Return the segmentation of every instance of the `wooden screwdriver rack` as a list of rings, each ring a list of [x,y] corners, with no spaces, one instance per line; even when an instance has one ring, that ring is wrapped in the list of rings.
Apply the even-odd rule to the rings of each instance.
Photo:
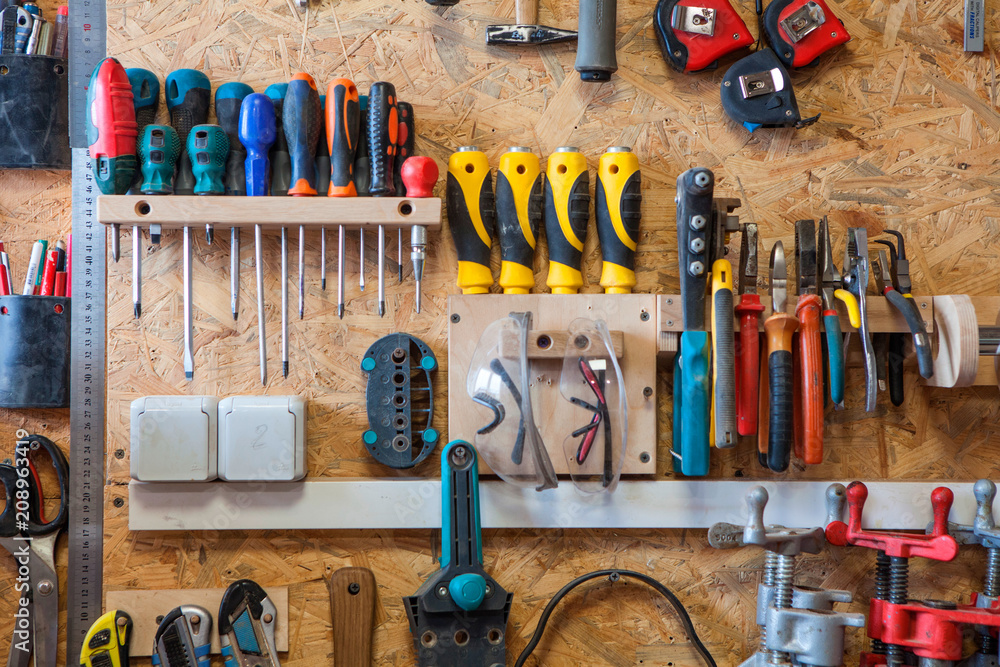
[[[421,226],[433,229],[441,226],[441,198],[373,197],[257,197],[191,196],[101,195],[98,199],[98,219],[103,225],[140,226],[160,225],[162,229],[176,229],[214,224],[222,228],[260,226],[272,229],[302,226],[313,228],[343,226],[350,229],[374,229],[381,225],[390,228]]]

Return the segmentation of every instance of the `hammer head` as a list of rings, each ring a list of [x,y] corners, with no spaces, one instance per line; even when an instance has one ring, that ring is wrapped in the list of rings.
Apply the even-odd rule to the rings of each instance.
[[[496,25],[486,27],[487,45],[541,45],[576,40],[578,32],[538,25]]]

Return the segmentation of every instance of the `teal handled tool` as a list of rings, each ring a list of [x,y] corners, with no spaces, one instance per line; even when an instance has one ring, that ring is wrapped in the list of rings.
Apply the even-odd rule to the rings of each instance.
[[[128,68],[126,74],[132,87],[133,101],[139,139],[143,137],[145,127],[154,123],[159,105],[160,83],[154,72],[140,68]],[[142,248],[142,228],[135,224],[132,228],[132,285],[134,314],[137,319],[141,316]],[[139,192],[142,184],[142,170],[137,168],[129,193]]]
[[[253,93],[253,89],[247,84],[229,81],[218,88],[215,95],[215,110],[218,124],[226,133],[229,140],[230,148],[225,171],[226,196],[246,196],[246,179],[244,163],[246,158],[246,152],[239,139],[238,131],[240,112],[243,100],[249,95]],[[231,309],[234,321],[238,318],[240,285],[240,228],[235,226],[230,229],[230,265]]]
[[[170,114],[171,124],[179,135],[182,147],[182,155],[179,161],[174,193],[178,195],[192,195],[195,183],[190,161],[186,154],[186,148],[188,135],[194,126],[208,123],[208,114],[211,98],[211,85],[207,76],[201,71],[190,69],[181,69],[171,72],[167,77],[165,83],[165,92],[166,104]]]
[[[469,442],[457,440],[448,444],[441,457],[442,525],[441,568],[423,583],[415,594],[404,599],[419,667],[473,665],[488,667],[506,664],[505,640],[507,623],[513,595],[507,592],[484,570],[481,526],[477,451]]]
[[[684,330],[681,335],[680,351],[675,357],[674,378],[674,470],[689,476],[699,476],[708,474],[710,423],[709,364],[710,349],[705,320],[706,291],[711,259],[709,250],[712,244],[709,237],[713,212],[714,174],[704,167],[686,170],[678,177],[675,201],[681,294]]]
[[[820,289],[823,307],[823,323],[825,331],[824,347],[826,348],[828,389],[831,402],[838,407],[843,407],[845,388],[845,366],[842,331],[836,306],[835,299],[843,301],[847,307],[851,323],[855,328],[860,327],[860,318],[857,301],[851,293],[844,289],[842,276],[834,262],[828,222],[825,216],[819,221],[817,241],[817,256],[819,263]]]
[[[270,167],[268,152],[277,138],[277,124],[274,104],[269,97],[263,94],[253,93],[244,98],[241,108],[238,132],[239,138],[247,153],[245,165],[247,196],[267,196],[270,188]],[[259,358],[262,384],[267,385],[266,345],[263,278],[262,239],[262,228],[258,223],[255,227],[255,260],[258,320]]]
[[[275,631],[277,624],[277,608],[260,585],[249,579],[235,581],[228,587],[222,598],[217,619],[219,640],[225,667],[280,667],[275,641]]]

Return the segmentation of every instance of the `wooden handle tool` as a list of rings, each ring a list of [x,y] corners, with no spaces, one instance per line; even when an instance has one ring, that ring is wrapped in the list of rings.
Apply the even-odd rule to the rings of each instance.
[[[377,591],[374,575],[370,569],[359,567],[345,567],[334,572],[329,582],[330,599],[333,627],[334,655],[334,667],[369,667],[372,663],[372,633],[374,625],[374,614]]]

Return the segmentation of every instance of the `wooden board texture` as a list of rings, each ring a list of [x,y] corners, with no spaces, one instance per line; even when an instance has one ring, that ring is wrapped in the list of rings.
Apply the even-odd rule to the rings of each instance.
[[[300,16],[287,0],[109,0],[109,51],[128,66],[146,66],[162,76],[180,66],[204,69],[215,84],[238,79],[261,89],[303,68],[325,83],[335,75],[352,76],[363,91],[375,80],[390,80],[417,111],[417,153],[434,157],[442,168],[454,147],[475,143],[495,162],[508,145],[527,145],[546,157],[559,144],[579,145],[593,167],[608,145],[632,145],[642,164],[644,198],[637,292],[678,292],[673,200],[676,175],[695,164],[715,169],[721,194],[743,198],[742,218],[757,222],[767,247],[779,237],[791,248],[794,219],[829,214],[839,259],[847,225],[864,225],[872,238],[887,226],[906,231],[915,293],[995,295],[1000,287],[1000,177],[995,146],[1000,128],[995,69],[998,8],[986,5],[987,50],[979,56],[962,53],[962,2],[902,0],[832,0],[854,40],[792,76],[803,115],[823,114],[819,123],[803,130],[761,130],[751,135],[725,117],[718,98],[722,69],[690,76],[667,70],[650,22],[653,1],[619,0],[618,73],[606,85],[581,84],[573,69],[574,47],[486,48],[485,26],[513,21],[515,0],[463,0],[453,8],[434,9],[422,0],[321,0]],[[326,576],[346,564],[372,568],[379,584],[374,645],[377,665],[410,665],[414,659],[401,596],[411,593],[437,568],[438,531],[130,533],[127,528],[128,404],[146,394],[300,393],[309,397],[309,476],[395,475],[368,459],[359,439],[366,426],[361,355],[376,338],[398,329],[420,335],[439,355],[437,405],[445,405],[447,295],[456,293],[453,248],[444,230],[431,234],[422,315],[413,314],[413,280],[388,280],[388,315],[379,319],[374,298],[374,239],[369,237],[368,290],[357,289],[357,236],[347,242],[348,314],[342,322],[335,316],[335,283],[319,290],[317,234],[308,238],[306,318],[291,320],[291,377],[276,375],[279,338],[278,236],[269,233],[265,245],[270,385],[259,387],[251,249],[244,235],[242,314],[235,324],[229,314],[227,234],[208,248],[198,233],[194,256],[196,379],[183,378],[180,234],[166,233],[162,247],[144,257],[144,319],[133,321],[129,287],[130,237],[122,233],[123,261],[109,266],[106,581],[107,590],[223,586],[242,576],[290,588],[290,650],[285,665],[329,663],[332,649]],[[719,552],[708,548],[703,531],[522,531],[487,531],[484,544],[487,568],[515,597],[509,629],[510,663],[525,645],[547,599],[572,577],[597,568],[627,567],[651,574],[678,592],[719,664],[735,665],[755,648],[754,602],[763,558],[758,550]],[[864,413],[857,376],[851,378],[846,410],[827,414],[825,463],[805,470],[795,465],[787,478],[973,479],[1000,473],[1000,406],[995,388],[925,389],[908,373],[905,404],[894,409],[883,394],[875,413]],[[691,665],[696,660],[680,627],[663,603],[633,584],[599,585],[577,592],[560,608],[530,665]],[[0,175],[0,231],[17,272],[24,269],[32,240],[69,232],[69,173],[7,171]],[[801,561],[799,583],[855,590],[854,611],[866,611],[873,555],[836,549]],[[911,596],[962,599],[979,584],[985,557],[970,547],[952,564],[913,563]],[[68,415],[61,411],[0,411],[7,448],[21,426],[67,444]],[[713,455],[712,478],[765,477],[748,447]],[[7,650],[14,600],[12,559],[0,557],[0,653]],[[669,476],[670,379],[659,372],[659,477]],[[541,23],[575,28],[576,2],[541,1]],[[601,262],[593,229],[585,249],[586,292],[596,292]],[[851,630],[849,664],[856,664],[862,633]],[[434,477],[438,463],[430,459],[412,472]],[[752,1],[733,3],[753,27]],[[56,554],[65,587],[65,539]],[[544,242],[536,279],[544,284]],[[53,16],[56,2],[42,0],[43,10]]]

